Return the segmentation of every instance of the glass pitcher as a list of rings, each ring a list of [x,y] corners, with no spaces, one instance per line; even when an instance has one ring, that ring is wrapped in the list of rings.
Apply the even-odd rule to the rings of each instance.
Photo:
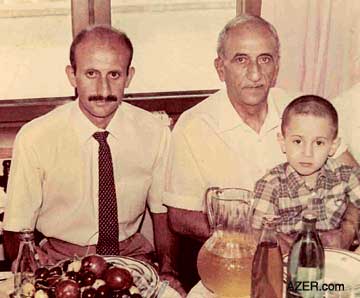
[[[208,219],[213,232],[211,237],[206,241],[200,250],[198,255],[197,264],[198,271],[204,286],[218,297],[250,297],[251,289],[251,269],[253,256],[255,252],[256,246],[255,237],[251,234],[250,224],[251,192],[240,188],[223,188],[213,187],[208,189],[206,196]]]

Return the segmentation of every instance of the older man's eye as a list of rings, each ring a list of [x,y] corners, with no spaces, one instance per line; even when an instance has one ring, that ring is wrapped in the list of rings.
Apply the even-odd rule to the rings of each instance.
[[[234,59],[235,62],[239,64],[243,64],[247,62],[247,58],[243,56],[236,56]]]
[[[271,62],[272,60],[272,58],[268,56],[263,56],[259,58],[259,63],[262,64],[266,64]]]

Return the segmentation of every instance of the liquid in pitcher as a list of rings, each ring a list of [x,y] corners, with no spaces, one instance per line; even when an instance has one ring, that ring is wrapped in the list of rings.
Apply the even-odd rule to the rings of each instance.
[[[249,241],[248,237],[243,237],[239,235],[234,235],[230,236],[224,236],[217,240],[211,249],[205,246],[202,247],[199,253],[197,266],[203,284],[211,291],[215,293],[219,297],[236,297],[238,298],[250,296],[252,260],[255,248],[254,242]]]

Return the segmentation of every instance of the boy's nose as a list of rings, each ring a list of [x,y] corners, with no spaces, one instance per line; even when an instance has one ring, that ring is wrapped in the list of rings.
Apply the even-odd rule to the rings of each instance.
[[[304,155],[308,157],[311,157],[313,154],[313,148],[312,144],[306,144],[304,147]]]

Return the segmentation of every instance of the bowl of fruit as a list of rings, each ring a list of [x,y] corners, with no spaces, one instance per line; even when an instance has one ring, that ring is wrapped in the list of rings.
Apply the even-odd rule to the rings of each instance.
[[[30,297],[39,298],[100,298],[104,297],[111,298],[151,298],[156,297],[160,282],[158,274],[152,266],[142,261],[127,257],[89,255],[82,258],[65,260],[50,268],[44,267],[39,267],[35,273],[35,279],[33,289],[29,284]],[[30,294],[33,290],[33,295]]]

